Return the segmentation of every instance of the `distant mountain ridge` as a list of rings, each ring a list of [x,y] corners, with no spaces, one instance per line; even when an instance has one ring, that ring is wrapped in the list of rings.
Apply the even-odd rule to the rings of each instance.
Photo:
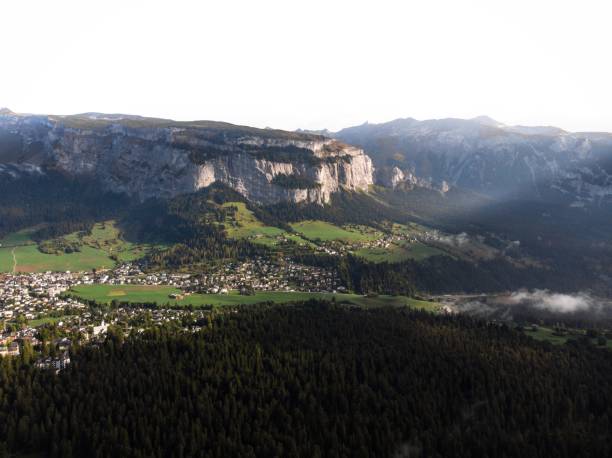
[[[372,157],[378,173],[397,177],[401,175],[415,175],[424,180],[465,188],[498,198],[524,197],[565,201],[574,205],[612,203],[612,133],[571,133],[551,126],[508,126],[485,116],[466,120],[453,118],[421,121],[411,118],[399,119],[380,124],[365,124],[340,130],[329,136],[361,147]]]

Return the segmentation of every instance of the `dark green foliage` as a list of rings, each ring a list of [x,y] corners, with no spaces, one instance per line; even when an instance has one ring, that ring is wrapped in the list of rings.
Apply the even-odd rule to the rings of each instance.
[[[292,222],[306,220],[324,220],[339,225],[351,223],[356,224],[363,224],[376,227],[383,221],[407,221],[406,216],[385,205],[370,195],[363,193],[342,192],[332,195],[332,201],[328,205],[281,203],[261,208],[254,209],[256,216],[267,224],[272,225],[277,225],[281,222]]]
[[[186,129],[184,134],[219,142],[226,138],[235,139],[243,137],[254,136],[269,139],[298,140],[305,141],[323,140],[322,136],[318,135],[271,129],[262,129],[223,122],[202,120],[192,121],[177,121],[166,119],[124,115],[115,116],[115,119],[94,119],[86,113],[69,116],[50,116],[48,119],[71,128],[84,129],[105,129],[117,124],[136,129],[145,128],[175,128]]]
[[[244,201],[244,197],[226,187],[213,185],[212,186],[192,194],[181,195],[169,200],[153,199],[134,207],[122,222],[127,234],[135,240],[142,240],[152,242],[176,243],[185,241],[193,238],[203,231],[207,233],[218,233],[222,235],[223,229],[212,223],[222,223],[230,210],[218,206],[226,201]]]
[[[169,200],[151,200],[133,209],[123,222],[127,237],[136,240],[170,244],[170,248],[154,251],[144,259],[149,266],[161,268],[176,268],[201,264],[208,261],[222,259],[240,259],[250,256],[260,256],[269,254],[266,248],[242,239],[234,240],[226,237],[224,228],[221,224],[233,209],[218,206],[227,201],[244,201],[243,197],[234,191],[222,185],[214,185],[192,194],[182,195]]]
[[[35,230],[31,235],[32,239],[39,242],[51,239],[75,232],[90,233],[93,226],[93,221],[89,220],[82,221],[78,220],[69,220],[65,221],[60,221],[46,224],[43,226]]]
[[[213,146],[199,146],[195,147],[188,144],[181,145],[183,144],[174,143],[173,146],[177,147],[181,147],[185,149],[189,150],[189,158],[193,163],[201,165],[211,160],[233,154],[231,151],[226,150]]]
[[[78,178],[70,177],[48,170],[44,175],[26,174],[19,179],[10,179],[3,176],[0,180],[0,237],[16,230],[46,222],[46,227],[34,234],[37,240],[58,236],[78,230],[89,230],[93,222],[116,217],[131,204],[125,196],[112,193],[102,192],[100,184],[90,177]]]
[[[150,267],[162,269],[178,269],[184,267],[195,267],[217,260],[227,259],[232,260],[241,260],[255,256],[265,256],[269,254],[266,248],[241,239],[239,240],[227,239],[223,234],[208,227],[200,231],[192,238],[181,243],[177,243],[166,249],[154,251],[145,257],[144,261]]]
[[[286,175],[280,174],[273,177],[272,183],[276,185],[284,188],[293,189],[311,189],[320,187],[320,184],[314,181],[313,179],[295,174],[291,175]]]
[[[69,253],[80,252],[81,244],[79,241],[71,241],[61,238],[46,240],[38,244],[38,249],[42,252],[48,254],[56,254]]]
[[[364,294],[371,293],[412,295],[420,291],[439,294],[457,292],[473,293],[480,292],[494,292],[514,289],[518,285],[531,288],[546,286],[551,287],[557,286],[557,290],[564,290],[563,286],[557,285],[555,277],[549,272],[533,268],[517,269],[501,258],[482,262],[478,265],[446,256],[434,256],[421,261],[410,260],[394,263],[373,263],[351,255],[342,258],[335,256],[310,253],[300,253],[295,255],[296,260],[304,264],[336,269],[343,284],[356,292]]]
[[[56,376],[16,361],[0,361],[0,441],[10,450],[21,453],[46,452],[52,456],[127,457],[327,456],[332,457],[376,456],[387,457],[411,450],[410,456],[455,457],[603,457],[612,454],[609,432],[612,407],[612,354],[576,344],[559,348],[536,342],[504,326],[490,325],[464,317],[441,317],[405,310],[350,310],[312,302],[292,307],[248,307],[235,314],[223,314],[211,320],[205,331],[194,335],[159,328],[126,340],[116,331],[100,349],[85,349],[73,357],[73,366]]]
[[[312,150],[291,145],[287,145],[282,147],[270,146],[260,146],[248,148],[252,154],[258,158],[276,162],[293,163],[304,163],[312,165],[316,165],[331,159],[332,158],[319,158],[313,154]]]
[[[323,163],[333,163],[349,159],[343,156],[331,156],[322,158],[314,155],[312,150],[291,145],[281,146],[273,146],[242,144],[229,147],[223,144],[227,139],[227,135],[216,137],[210,137],[205,139],[211,144],[201,145],[202,144],[195,145],[190,143],[174,142],[173,146],[189,150],[190,154],[190,159],[197,164],[202,164],[210,160],[236,154],[249,154],[257,158],[275,162],[305,164],[314,166]]]

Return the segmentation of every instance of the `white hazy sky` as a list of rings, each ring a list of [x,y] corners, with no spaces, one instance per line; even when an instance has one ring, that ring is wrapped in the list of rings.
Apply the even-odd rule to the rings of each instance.
[[[236,0],[211,1],[103,0],[7,0],[0,2],[0,104],[19,112],[67,114],[89,111],[130,113],[178,119],[213,119],[263,127],[336,129],[365,122],[382,122],[401,117],[428,118],[490,116],[508,124],[548,124],[571,130],[612,130],[612,26],[612,5],[611,1],[495,0],[300,1]]]

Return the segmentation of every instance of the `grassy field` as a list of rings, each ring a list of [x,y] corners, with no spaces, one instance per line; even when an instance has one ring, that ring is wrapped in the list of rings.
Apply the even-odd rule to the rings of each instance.
[[[232,238],[249,238],[254,242],[268,245],[272,245],[276,243],[276,237],[285,233],[284,230],[276,227],[266,226],[256,218],[252,211],[249,210],[243,202],[226,202],[222,207],[236,207],[236,212],[233,219],[226,221],[225,225],[228,236]]]
[[[79,285],[72,288],[70,292],[81,298],[88,300],[93,300],[100,303],[109,303],[113,300],[127,302],[142,303],[146,302],[164,304],[168,303],[173,304],[177,303],[177,300],[170,299],[169,295],[181,293],[179,289],[168,286],[125,285]]]
[[[13,262],[12,248],[0,248],[0,272],[12,272],[13,270],[14,260]]]
[[[96,249],[86,246],[81,248],[81,252],[59,255],[42,253],[38,249],[36,245],[29,245],[12,248],[0,248],[0,271],[7,272],[13,272],[13,251],[17,261],[15,272],[29,273],[34,272],[57,271],[77,271],[90,270],[94,268],[110,268],[114,266],[115,262],[109,258],[107,254],[102,250]]]
[[[299,245],[317,246],[309,240],[329,241],[334,240],[352,242],[372,240],[380,236],[380,232],[372,228],[361,226],[353,226],[344,228],[322,221],[307,221],[290,224],[295,232],[291,233],[277,227],[267,226],[260,221],[242,202],[226,202],[222,207],[236,207],[236,212],[232,217],[228,217],[224,224],[228,236],[232,238],[246,238],[253,242],[270,246],[276,246],[284,239],[293,241]]]
[[[31,239],[31,235],[35,230],[35,228],[28,228],[8,235],[0,240],[0,247],[12,247],[26,245],[34,244],[35,242]]]
[[[370,240],[375,236],[373,233],[362,231],[357,228],[346,229],[323,221],[315,220],[310,220],[291,224],[291,227],[298,233],[309,239],[314,240],[318,239],[322,241],[328,241],[337,240],[341,241],[354,242]]]
[[[431,229],[416,223],[411,222],[406,224],[392,223],[391,231],[396,234],[415,235],[414,236],[423,234],[424,233]]]
[[[226,202],[222,207],[236,207],[237,209],[233,218],[226,221],[225,226],[227,234],[230,238],[245,238],[250,240],[254,243],[263,244],[269,246],[275,246],[279,244],[283,238],[294,242],[300,245],[305,245],[314,246],[312,243],[304,239],[297,234],[287,232],[279,227],[267,226],[257,219],[253,212],[248,209],[244,203],[240,202]]]
[[[115,264],[103,250],[98,249],[88,246],[83,246],[81,252],[57,255],[40,252],[35,242],[31,240],[30,235],[34,229],[26,229],[10,235],[3,239],[3,246],[0,250],[0,272],[21,272],[25,273],[51,271],[72,271],[89,270],[93,268],[110,268]]]
[[[529,336],[537,340],[549,341],[554,344],[565,344],[570,336],[568,335],[561,336],[557,336],[553,334],[553,329],[539,326],[538,325],[537,330],[534,331],[530,328],[526,328],[524,332]]]
[[[435,255],[443,255],[448,254],[440,249],[430,246],[424,244],[419,242],[415,243],[406,244],[402,247],[407,251],[409,257],[415,260],[419,261]]]
[[[369,261],[378,263],[383,262],[389,262],[391,263],[404,261],[410,259],[420,261],[429,257],[437,255],[445,255],[446,253],[440,249],[417,242],[399,246],[394,244],[386,248],[364,248],[354,251],[354,254],[363,258]]]
[[[81,271],[85,270],[111,268],[116,264],[111,256],[115,257],[122,262],[134,260],[144,256],[150,247],[146,245],[136,245],[122,239],[114,221],[106,221],[94,224],[90,234],[76,233],[69,234],[63,237],[66,241],[74,242],[79,245],[81,251],[72,253],[50,254],[39,251],[37,245],[30,237],[35,228],[26,229],[9,235],[2,240],[0,250],[0,272],[12,272],[16,261],[15,272],[73,271]]]
[[[145,255],[150,248],[148,245],[139,245],[123,240],[115,221],[111,220],[94,224],[90,234],[73,233],[65,236],[66,240],[77,242],[82,246],[86,246],[104,251],[109,256],[113,255],[120,261],[131,261],[139,258]]]
[[[564,344],[569,340],[584,337],[585,332],[581,330],[569,330],[567,334],[563,335],[554,335],[554,329],[548,327],[538,326],[535,331],[528,327],[524,329],[525,334],[537,340],[547,341],[553,344],[560,345]],[[605,347],[601,348],[607,348],[612,350],[612,340],[608,339]],[[596,339],[592,339],[592,343],[596,345]]]
[[[64,316],[62,317],[47,317],[31,320],[28,321],[28,325],[32,327],[37,327],[42,326],[46,324],[57,323],[61,321],[65,320],[71,316]]]
[[[379,296],[369,297],[353,294],[318,293],[273,291],[259,292],[251,296],[240,295],[235,291],[225,294],[193,294],[179,300],[170,298],[169,295],[181,293],[178,289],[166,286],[116,285],[79,285],[70,290],[71,294],[86,300],[93,300],[100,303],[109,303],[114,300],[121,302],[166,304],[175,305],[211,305],[216,306],[250,304],[265,302],[284,303],[295,301],[301,301],[315,298],[331,300],[335,298],[337,302],[347,302],[366,307],[389,306],[403,306],[407,305],[432,311],[438,310],[438,304],[414,299],[403,296]]]
[[[353,251],[354,254],[367,260],[375,263],[386,262],[392,263],[406,260],[410,258],[408,251],[403,248],[396,245],[393,245],[387,248],[380,248],[376,247],[370,248],[364,248]]]
[[[405,241],[396,242],[387,248],[364,248],[353,252],[357,255],[371,262],[399,262],[411,259],[417,261],[421,261],[430,257],[440,255],[454,258],[461,257],[461,250],[457,249],[455,253],[445,246],[434,246],[436,243],[428,244],[421,242],[411,242],[404,240]],[[418,240],[425,236],[427,233],[435,230],[412,222],[406,224],[401,224],[395,223],[386,226],[386,230],[395,235],[405,236],[409,236]]]
[[[308,246],[312,248],[316,248],[318,246],[317,245],[307,240],[306,240],[299,235],[298,234],[286,232],[283,237],[288,240],[292,241],[299,245],[304,245]]]

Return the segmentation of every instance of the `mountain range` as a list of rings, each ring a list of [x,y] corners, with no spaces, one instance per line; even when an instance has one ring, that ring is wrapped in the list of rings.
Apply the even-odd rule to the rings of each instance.
[[[612,135],[608,133],[572,133],[553,127],[508,126],[484,116],[472,119],[447,119],[418,121],[411,118],[401,119],[381,124],[365,124],[344,129],[327,135],[361,147],[373,158],[379,181],[389,186],[400,186],[417,178],[443,187],[450,186],[465,188],[498,199],[530,199],[561,202],[576,206],[589,205],[604,205],[612,203]]]
[[[106,190],[126,193],[142,200],[152,197],[169,197],[198,190],[216,182],[225,184],[254,202],[265,205],[282,202],[327,204],[334,193],[340,191],[368,191],[373,184],[394,188],[424,187],[446,192],[452,187],[468,190],[496,200],[531,200],[560,203],[576,207],[612,205],[612,133],[571,133],[555,127],[508,126],[485,116],[469,119],[418,120],[407,118],[380,124],[363,124],[338,131],[296,132],[254,128],[210,121],[181,122],[130,115],[91,113],[69,116],[20,115],[3,108],[0,112],[0,172],[13,176],[17,173],[41,173],[46,169],[60,170],[69,174],[95,177]]]

